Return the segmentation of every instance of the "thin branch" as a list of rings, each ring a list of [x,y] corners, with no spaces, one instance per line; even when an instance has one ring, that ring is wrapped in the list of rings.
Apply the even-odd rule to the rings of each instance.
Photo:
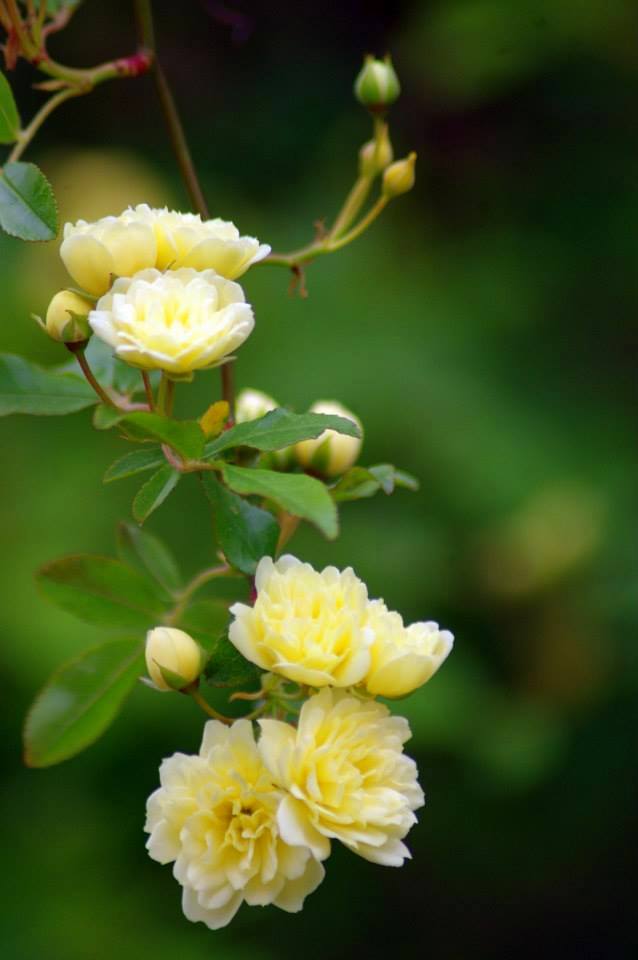
[[[155,407],[153,392],[148,372],[144,370],[141,370],[141,374],[144,386],[145,393],[150,411],[154,411]]]
[[[75,355],[81,369],[87,381],[103,403],[108,406],[117,408],[115,403],[104,390],[95,377],[89,365],[84,352],[85,345],[78,346],[77,344],[67,344],[67,348]]]
[[[9,155],[7,162],[14,162],[19,159],[44,122],[62,103],[71,98],[82,94],[83,91],[77,88],[69,87],[50,97],[35,115],[27,127],[20,133],[19,138],[13,149]]]

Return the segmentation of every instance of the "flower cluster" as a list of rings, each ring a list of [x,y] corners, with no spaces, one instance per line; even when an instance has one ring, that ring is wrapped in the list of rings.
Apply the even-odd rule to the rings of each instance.
[[[117,357],[143,370],[159,369],[172,379],[188,378],[194,371],[223,364],[254,330],[254,315],[241,287],[234,281],[255,263],[267,256],[271,248],[252,237],[241,236],[234,224],[218,219],[202,221],[199,215],[152,209],[144,204],[90,224],[83,220],[66,224],[60,254],[68,272],[94,304],[69,291],[61,291],[52,302],[46,321],[47,332],[56,339],[82,339],[71,334],[77,327],[76,314],[81,313],[87,321],[81,337],[86,338],[91,331],[112,347]]]
[[[374,696],[402,697],[429,679],[452,649],[453,636],[433,623],[404,624],[399,614],[390,612],[381,600],[369,600],[366,585],[351,571],[328,567],[319,572],[289,554],[276,561],[264,556],[256,569],[254,605],[238,603],[231,608],[230,640],[247,659],[267,671],[260,713],[277,710],[277,700],[270,702],[268,691],[277,689],[276,676],[299,685],[300,710],[296,724],[265,716],[259,719],[260,735],[256,742],[249,719],[236,720],[229,728],[209,720],[198,756],[174,755],[161,765],[161,787],[148,799],[148,853],[160,863],[174,862],[174,875],[182,886],[184,915],[216,929],[228,923],[242,903],[277,906],[295,912],[324,877],[323,864],[335,839],[365,859],[386,866],[401,866],[410,855],[404,841],[424,800],[414,761],[405,755],[402,747],[411,735],[406,719],[392,715]],[[166,665],[171,671],[196,656],[187,635],[175,630],[173,644],[161,635],[168,654]],[[157,631],[150,632],[146,657],[152,647],[153,676],[163,675]],[[184,684],[197,681],[198,665],[189,676],[180,677]]]

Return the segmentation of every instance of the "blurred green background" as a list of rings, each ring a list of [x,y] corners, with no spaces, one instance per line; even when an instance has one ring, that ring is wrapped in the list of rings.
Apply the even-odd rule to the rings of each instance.
[[[156,3],[160,47],[183,112],[212,211],[284,251],[309,239],[314,219],[333,216],[354,174],[358,147],[369,135],[369,122],[350,94],[362,53],[392,51],[405,90],[391,117],[396,152],[418,151],[418,184],[361,241],[309,268],[309,299],[290,298],[286,271],[258,266],[244,278],[258,323],[236,366],[239,386],[259,387],[301,412],[317,398],[337,398],[359,414],[367,428],[363,462],[393,461],[421,478],[421,490],[344,506],[336,544],[306,529],[293,540],[293,551],[314,563],[352,564],[371,589],[409,619],[437,619],[457,635],[454,653],[433,681],[401,706],[413,725],[412,751],[429,801],[409,838],[414,860],[399,871],[383,869],[336,849],[325,882],[298,916],[247,907],[226,931],[216,933],[183,920],[176,881],[145,854],[142,828],[146,796],[155,788],[160,757],[198,747],[202,722],[194,704],[138,688],[105,739],[82,756],[45,772],[21,767],[20,728],[29,701],[56,664],[104,636],[46,605],[34,587],[34,568],[67,552],[112,552],[115,522],[127,516],[136,481],[101,487],[104,468],[125,449],[123,441],[93,432],[86,412],[64,419],[9,418],[0,425],[3,470],[0,521],[4,545],[0,590],[2,698],[5,712],[0,819],[4,827],[3,960],[169,960],[276,960],[366,956],[381,945],[397,957],[470,958],[630,958],[635,954],[636,744],[636,365],[638,290],[638,12],[634,0],[421,0],[414,2],[160,2]],[[150,79],[106,84],[89,98],[69,103],[48,123],[29,155],[49,173],[65,220],[117,213],[131,201],[186,206],[166,143]],[[55,244],[30,247],[2,238],[2,348],[47,364],[61,361],[59,351],[29,319],[65,281]],[[83,66],[133,49],[131,3],[87,0],[66,32],[50,42],[57,59]],[[192,573],[211,560],[213,548],[206,506],[192,477],[150,521]],[[183,413],[204,407],[217,385],[216,374],[204,374],[182,402]],[[23,117],[40,101],[24,62],[15,75]]]

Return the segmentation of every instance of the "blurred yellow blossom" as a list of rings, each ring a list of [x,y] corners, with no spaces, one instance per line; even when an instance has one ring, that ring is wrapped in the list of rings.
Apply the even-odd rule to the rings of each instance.
[[[284,794],[273,783],[256,747],[251,722],[239,719],[229,728],[214,720],[206,723],[200,753],[194,756],[177,753],[163,761],[160,770],[161,787],[148,798],[145,830],[150,833],[147,848],[151,857],[162,864],[175,861],[174,875],[183,888],[182,906],[185,916],[192,921],[203,921],[210,929],[218,929],[228,924],[244,901],[251,905],[275,905],[288,912],[297,912],[302,908],[305,897],[319,885],[324,875],[323,868],[304,845],[288,845],[280,833],[276,817]]]
[[[118,278],[109,292],[99,300],[88,320],[95,334],[111,346],[119,358],[134,366],[146,369],[159,369],[178,376],[200,369],[218,365],[249,336],[254,326],[253,309],[246,303],[242,287],[221,277],[212,270],[199,272],[188,267],[164,274],[154,269],[145,270],[130,278]]]
[[[275,782],[289,792],[279,807],[277,818],[282,837],[288,842],[308,846],[319,860],[330,854],[330,839],[338,839],[356,853],[373,862],[390,866],[400,866],[410,854],[402,840],[416,820],[413,810],[423,805],[423,793],[418,783],[416,763],[403,753],[403,745],[411,735],[405,718],[391,716],[385,706],[372,700],[363,701],[342,691],[324,689],[303,704],[297,729],[277,720],[261,720],[260,752]]]

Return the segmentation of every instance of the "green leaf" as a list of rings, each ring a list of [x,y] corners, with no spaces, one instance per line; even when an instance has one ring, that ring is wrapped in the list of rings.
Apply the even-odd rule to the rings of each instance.
[[[120,422],[122,415],[121,411],[114,407],[101,403],[96,406],[93,414],[92,421],[94,428],[101,431],[110,429]]]
[[[0,143],[7,144],[13,143],[17,140],[21,125],[20,119],[16,103],[9,83],[4,73],[0,72]]]
[[[122,416],[119,420],[131,436],[141,440],[152,439],[169,445],[181,455],[189,459],[199,459],[203,452],[205,441],[205,436],[197,421],[179,421],[149,412],[136,412]]]
[[[240,446],[252,447],[262,451],[277,451],[302,440],[317,437],[326,429],[331,429],[343,434],[355,437],[360,437],[360,430],[354,422],[344,417],[314,413],[295,414],[283,408],[277,408],[260,418],[237,425],[224,433],[205,447],[205,457],[212,457],[229,448]]]
[[[206,494],[214,509],[214,518],[217,540],[229,563],[246,574],[253,574],[260,559],[265,555],[274,556],[279,535],[279,525],[271,513],[256,506],[225,488],[212,473],[208,472],[201,477]]]
[[[259,688],[262,671],[243,657],[230,641],[227,636],[223,635],[217,639],[210,652],[210,656],[204,671],[204,675],[210,685],[217,687],[227,687],[236,688],[249,686]]]
[[[140,674],[144,672],[144,659],[140,640],[126,640],[108,642],[87,651],[60,667],[52,676],[36,699],[27,717],[24,736],[25,744],[25,761],[29,767],[47,767],[72,757],[95,741],[111,724]]]
[[[0,226],[10,235],[26,241],[49,241],[56,237],[58,226],[57,207],[51,186],[38,167],[31,163],[17,162],[6,164],[0,174]]]
[[[176,625],[190,634],[202,647],[205,651],[210,652],[218,642],[220,636],[227,631],[229,616],[228,612],[229,602],[221,599],[206,599],[192,603]]]
[[[159,586],[135,569],[118,560],[99,556],[79,555],[59,559],[42,567],[37,576],[37,581],[45,597],[58,607],[88,623],[115,628],[145,629],[160,623],[166,611],[165,597]]]
[[[380,490],[380,484],[376,477],[367,468],[356,466],[349,470],[331,489],[332,498],[337,502],[356,500],[373,496]]]
[[[182,584],[178,566],[172,554],[164,543],[155,536],[133,524],[120,522],[117,529],[117,538],[118,552],[122,560],[132,566],[137,566],[150,575],[171,595],[175,594],[180,588]]]
[[[0,416],[12,414],[55,415],[63,415],[83,409],[98,402],[94,392],[82,377],[71,373],[54,373],[41,368],[20,357],[11,355],[1,355],[0,360]]]
[[[140,489],[134,499],[132,509],[134,518],[141,524],[163,503],[176,486],[179,481],[181,474],[173,469],[170,465],[166,464],[151,477]]]
[[[366,468],[357,466],[348,471],[331,489],[332,498],[337,502],[355,500],[373,496],[381,489],[388,495],[394,492],[395,487],[403,487],[413,491],[418,490],[419,485],[417,480],[410,474],[400,470],[389,464],[379,464]]]
[[[395,468],[394,480],[395,486],[409,490],[412,492],[418,491],[420,486],[418,479],[408,472],[397,468]]]
[[[115,461],[111,464],[104,475],[103,482],[107,483],[126,478],[162,466],[166,461],[160,447],[146,447],[134,450]]]
[[[288,513],[308,520],[316,525],[328,539],[334,539],[338,533],[338,523],[336,507],[326,487],[318,480],[303,474],[290,474],[261,469],[252,469],[239,467],[229,464],[219,463],[226,485],[237,493],[244,496],[253,494],[272,500]]]

